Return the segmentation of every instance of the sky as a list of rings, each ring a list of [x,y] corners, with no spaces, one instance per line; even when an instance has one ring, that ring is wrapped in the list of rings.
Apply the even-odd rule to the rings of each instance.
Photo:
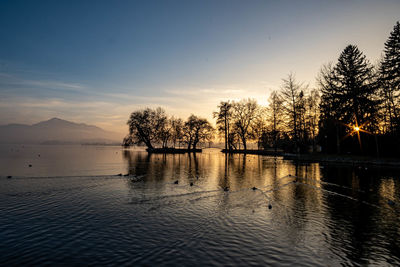
[[[356,44],[372,63],[376,63],[382,55],[384,44],[395,24],[400,18],[400,0],[376,1],[362,0],[316,1],[233,1],[193,1],[189,0],[143,1],[35,1],[1,0],[0,8],[0,124],[17,123],[33,124],[53,117],[96,125],[104,129],[125,134],[128,130],[126,123],[131,112],[141,108],[162,106],[169,114],[186,119],[191,113],[212,120],[212,113],[220,101],[229,99],[254,98],[262,105],[267,105],[270,91],[279,89],[283,79],[292,71],[298,80],[314,88],[316,76],[323,64],[336,61],[341,51],[349,44]]]

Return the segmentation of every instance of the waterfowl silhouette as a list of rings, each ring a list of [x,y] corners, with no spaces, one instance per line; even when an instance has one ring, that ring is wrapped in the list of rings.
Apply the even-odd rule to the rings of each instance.
[[[174,184],[178,184],[179,182],[177,179],[174,183]]]
[[[229,191],[229,187],[224,187],[224,191],[226,192]]]
[[[255,187],[253,187],[252,190],[257,190],[257,188]]]
[[[191,181],[190,186],[193,186],[193,182],[192,183]]]

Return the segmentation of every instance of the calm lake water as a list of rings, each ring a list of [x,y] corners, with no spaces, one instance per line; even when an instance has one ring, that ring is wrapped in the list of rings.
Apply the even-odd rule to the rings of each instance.
[[[296,266],[317,265],[326,266],[349,265],[400,265],[400,169],[373,168],[369,166],[341,166],[312,163],[298,163],[268,156],[242,155],[226,156],[215,149],[208,149],[195,155],[149,155],[143,150],[125,150],[119,147],[0,145],[0,265],[187,265],[279,265]],[[118,172],[130,176],[117,176]]]

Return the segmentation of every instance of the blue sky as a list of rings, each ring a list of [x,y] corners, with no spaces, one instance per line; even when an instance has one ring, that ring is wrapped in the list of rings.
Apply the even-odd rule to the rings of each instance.
[[[122,133],[128,130],[125,124],[132,110],[147,106],[162,106],[170,113],[184,118],[193,113],[209,118],[220,100],[254,97],[262,104],[266,104],[270,91],[280,87],[281,81],[290,72],[294,72],[299,80],[314,86],[316,75],[323,64],[336,60],[340,53],[347,44],[357,44],[373,64],[379,59],[385,42],[396,21],[400,19],[400,1],[354,1],[167,1],[0,1],[0,124],[15,122],[22,123],[33,123],[54,117],[93,124]]]

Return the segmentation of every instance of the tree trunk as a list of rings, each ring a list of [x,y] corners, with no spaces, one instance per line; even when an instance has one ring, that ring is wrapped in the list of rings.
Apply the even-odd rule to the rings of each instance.
[[[151,143],[150,142],[146,142],[146,146],[150,149],[153,149],[153,147]]]
[[[337,154],[340,154],[341,152],[340,145],[339,130],[339,125],[336,125],[336,142],[337,150]]]
[[[380,157],[379,148],[378,138],[377,134],[374,134],[374,136],[376,148],[377,157],[379,158]]]
[[[227,131],[228,133],[227,124],[227,120],[226,115],[224,119],[225,119],[225,150],[227,150],[228,142],[228,135]]]

